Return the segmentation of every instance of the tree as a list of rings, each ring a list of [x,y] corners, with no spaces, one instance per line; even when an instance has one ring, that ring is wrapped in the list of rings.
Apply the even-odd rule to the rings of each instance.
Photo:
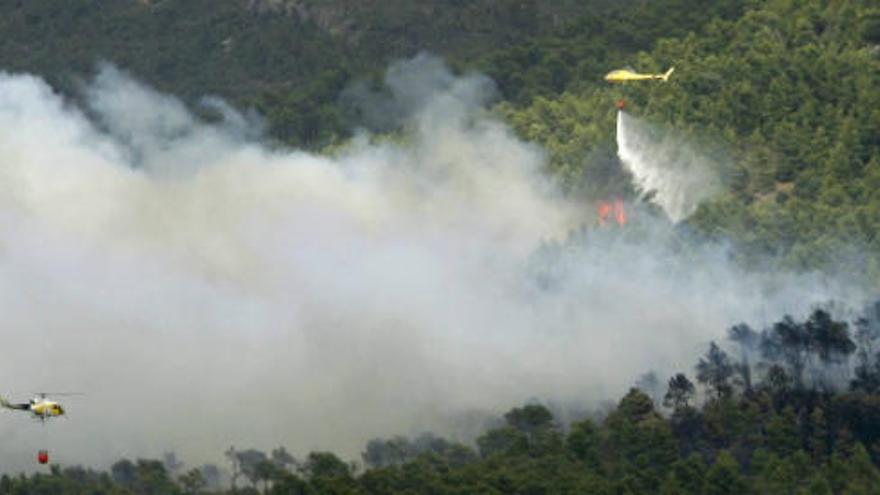
[[[547,408],[541,405],[535,404],[531,404],[520,408],[515,408],[506,413],[504,417],[507,424],[512,427],[527,434],[533,434],[553,427],[553,416]]]
[[[307,495],[315,493],[304,480],[292,474],[293,473],[283,472],[280,478],[275,481],[268,493],[271,495]]]
[[[848,393],[836,395],[832,401],[838,427],[851,433],[857,441],[867,445],[873,445],[880,441],[880,395],[873,395],[861,393]],[[838,431],[838,443],[843,438],[843,431]]]
[[[598,468],[601,460],[600,451],[600,441],[599,432],[595,424],[589,418],[584,420],[574,423],[566,440],[566,447],[576,458],[592,468]]]
[[[268,492],[269,484],[274,480],[280,478],[285,471],[271,460],[267,458],[260,461],[254,466],[254,477],[257,482],[263,481],[263,493]]]
[[[832,436],[827,418],[823,406],[817,406],[810,415],[809,420],[810,432],[809,445],[809,449],[815,463],[821,465],[827,463],[832,450]]]
[[[699,411],[692,407],[688,406],[675,411],[669,420],[673,433],[679,444],[679,450],[683,456],[693,453],[706,451],[707,447],[704,445],[707,438],[706,426],[703,414]]]
[[[752,389],[751,369],[749,361],[749,354],[752,352],[759,341],[759,335],[747,325],[743,323],[732,326],[728,331],[728,338],[740,346],[740,361],[735,367],[736,371],[739,373],[743,388],[746,393],[750,393]]]
[[[126,459],[122,460],[118,461],[111,466],[111,474],[114,481],[119,484],[125,487],[133,487],[137,477],[135,465],[130,461]]]
[[[308,456],[303,466],[303,471],[308,474],[309,479],[328,478],[348,478],[351,474],[351,470],[349,466],[332,453],[328,452],[311,452]]]
[[[880,486],[880,473],[871,461],[870,456],[865,448],[863,444],[857,444],[854,449],[852,457],[846,465],[846,470],[848,477],[848,493],[864,494],[875,493],[878,486]]]
[[[809,485],[806,490],[806,494],[811,495],[833,495],[833,491],[831,485],[827,479],[823,474],[819,473],[812,476],[809,482]]]
[[[792,381],[788,374],[782,366],[774,364],[769,367],[761,384],[761,389],[767,392],[773,400],[776,409],[780,409],[789,403],[792,392]]]
[[[180,476],[179,481],[183,488],[183,493],[187,495],[198,495],[207,486],[207,482],[202,472],[198,469],[192,469]]]
[[[524,433],[510,426],[504,426],[504,427],[493,429],[478,437],[476,441],[480,455],[483,459],[498,455],[515,455],[524,453],[528,451],[528,439]]]
[[[617,408],[606,417],[604,425],[608,429],[604,450],[609,461],[620,466],[630,466],[634,468],[631,472],[632,480],[641,492],[653,492],[658,491],[666,471],[676,459],[677,453],[675,441],[669,424],[654,410],[653,401],[640,390],[633,388],[620,402]]]
[[[667,391],[663,400],[663,405],[672,408],[677,411],[681,409],[689,407],[689,402],[695,393],[695,388],[692,382],[682,373],[679,373],[669,379]]]
[[[362,453],[362,459],[367,466],[379,468],[402,464],[412,459],[415,455],[415,451],[409,440],[402,436],[398,436],[387,440],[377,439],[372,439],[367,443],[365,452]]]
[[[302,469],[312,489],[317,493],[338,493],[343,494],[356,493],[357,483],[352,474],[354,468],[344,462],[334,454],[329,452],[311,452],[303,464]]]
[[[704,358],[700,358],[699,362],[696,367],[697,373],[697,381],[713,391],[717,400],[730,396],[732,392],[732,388],[729,382],[730,378],[733,374],[733,367],[726,353],[718,347],[715,342],[711,342],[710,347]]]
[[[867,364],[869,361],[866,360],[866,364],[861,364],[857,365],[854,371],[854,377],[849,384],[852,391],[860,391],[872,394],[880,393],[880,351],[876,357]]]
[[[503,416],[508,426],[523,433],[528,450],[533,455],[541,455],[562,447],[562,440],[552,414],[546,407],[538,404],[532,404],[519,408],[514,408]]]
[[[635,385],[635,387],[643,391],[651,397],[655,404],[659,404],[659,397],[662,392],[661,385],[656,373],[653,370],[640,376]]]
[[[810,340],[813,344],[822,364],[827,367],[843,364],[856,349],[855,343],[850,339],[847,322],[835,321],[827,311],[820,309],[816,309],[805,323],[805,328]],[[822,384],[827,387],[831,384]]]
[[[672,474],[682,489],[681,493],[698,494],[704,493],[705,489],[706,477],[708,469],[706,463],[699,454],[694,453],[685,458],[680,459],[672,466]]]
[[[157,460],[139,459],[135,466],[135,479],[133,490],[139,494],[148,495],[173,495],[180,492],[174,482],[170,479],[162,461]]]
[[[735,458],[727,451],[721,451],[710,469],[706,477],[706,489],[705,493],[708,495],[741,495],[748,492],[748,486],[745,481],[739,473],[739,465]]]
[[[798,420],[793,408],[787,406],[780,414],[776,414],[771,418],[766,427],[767,445],[771,451],[781,457],[785,457],[790,455],[799,450],[801,444]]]
[[[854,370],[854,377],[850,384],[850,388],[855,391],[863,391],[869,393],[875,393],[880,392],[880,352],[875,352],[875,343],[880,337],[880,300],[868,307],[863,314],[854,323],[855,329],[855,339],[858,348],[857,355],[858,363]]]
[[[854,325],[856,329],[855,334],[855,340],[857,344],[858,350],[857,356],[859,360],[859,366],[863,367],[867,369],[873,364],[875,355],[874,346],[875,342],[880,338],[880,301],[876,301],[867,308],[862,315],[855,320]]]
[[[234,446],[230,446],[224,453],[225,457],[230,461],[232,468],[232,473],[230,482],[232,491],[236,493],[237,487],[237,481],[242,473],[240,460],[237,451]]]
[[[289,471],[291,467],[296,464],[296,459],[287,451],[285,447],[281,446],[272,450],[270,454],[271,460],[278,468],[284,471]]]
[[[235,451],[236,464],[234,464],[247,479],[254,488],[258,482],[262,480],[267,468],[264,464],[271,463],[265,453],[254,449],[248,449],[241,451]]]
[[[782,320],[774,324],[770,330],[762,333],[761,342],[762,356],[772,363],[783,360],[787,366],[788,375],[793,378],[795,386],[799,389],[803,388],[804,383],[803,376],[809,355],[811,344],[810,338],[803,325],[796,322],[787,314]]]

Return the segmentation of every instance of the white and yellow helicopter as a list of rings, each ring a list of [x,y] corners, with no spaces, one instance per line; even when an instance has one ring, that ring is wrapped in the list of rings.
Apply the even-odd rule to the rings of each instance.
[[[57,402],[46,398],[47,393],[39,393],[36,397],[25,403],[11,403],[0,395],[0,407],[12,410],[28,411],[32,414],[34,418],[44,421],[50,418],[63,416],[66,412],[63,406]],[[75,395],[73,394],[53,394],[56,395]]]
[[[609,72],[605,77],[605,80],[612,83],[624,83],[633,81],[652,80],[658,80],[666,82],[674,71],[674,67],[672,67],[664,73],[660,74],[646,74],[638,73],[632,70],[626,69],[620,69]]]

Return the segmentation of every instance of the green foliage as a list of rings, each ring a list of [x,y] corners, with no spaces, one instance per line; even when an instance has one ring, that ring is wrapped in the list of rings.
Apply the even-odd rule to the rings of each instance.
[[[178,95],[194,106],[203,94],[219,94],[241,108],[254,108],[265,116],[271,136],[284,143],[318,149],[338,144],[362,121],[339,100],[340,93],[355,80],[375,80],[379,69],[390,61],[426,50],[446,56],[457,70],[481,69],[497,82],[502,99],[496,110],[522,136],[548,150],[548,168],[570,193],[590,197],[631,197],[634,192],[615,155],[613,101],[625,97],[639,116],[672,127],[695,143],[726,148],[734,160],[723,169],[727,191],[701,207],[687,222],[710,239],[734,240],[737,259],[751,267],[769,254],[795,270],[843,269],[880,277],[880,139],[875,131],[880,125],[880,10],[869,1],[770,2],[671,0],[589,1],[564,0],[501,2],[482,0],[468,2],[435,0],[287,2],[229,0],[96,2],[83,0],[65,2],[0,0],[1,67],[36,72],[66,93],[74,95],[78,79],[90,73],[99,59],[114,62],[162,91]],[[677,66],[671,82],[608,87],[600,78],[606,71],[628,65],[647,72]]]
[[[762,403],[758,396],[736,396],[708,402],[702,410],[684,407],[675,413],[747,419],[755,429],[767,431],[765,436],[743,434],[743,421],[721,420],[719,428],[728,428],[733,448],[712,447],[709,442],[701,442],[700,453],[685,454],[674,428],[675,416],[667,420],[656,412],[649,397],[633,388],[600,425],[587,419],[574,423],[563,439],[564,449],[537,449],[529,447],[530,438],[551,432],[563,438],[547,408],[533,404],[513,409],[503,416],[507,425],[490,431],[478,439],[483,457],[470,456],[465,462],[453,462],[452,444],[434,436],[391,439],[390,446],[436,445],[414,457],[356,474],[350,466],[330,452],[311,452],[301,464],[277,448],[270,456],[254,449],[229,451],[229,460],[250,478],[253,469],[252,486],[210,494],[267,494],[272,495],[466,493],[493,494],[618,493],[707,494],[789,494],[870,493],[880,482],[880,473],[860,439],[831,457],[811,455],[799,448],[806,427],[822,417],[814,414],[807,423],[794,409],[805,405],[795,401],[780,413],[748,416],[750,405]],[[108,495],[208,493],[200,470],[191,470],[180,477],[179,486],[170,481],[161,462],[149,460],[119,461],[112,466],[110,475],[78,468],[52,469],[50,474],[0,478],[0,492],[12,495],[51,494],[66,495],[104,494]],[[851,422],[844,404],[856,399],[843,394],[840,401],[826,401],[823,405],[841,416],[842,425],[826,423],[829,442],[840,442],[844,424]],[[500,447],[484,448],[493,438],[501,438]],[[287,469],[296,465],[298,474]]]
[[[708,495],[739,495],[748,493],[748,486],[745,481],[739,473],[739,466],[735,458],[729,452],[721,451],[706,476],[706,489],[705,493]]]
[[[880,9],[866,0],[830,1],[624,1],[356,1],[298,2],[303,10],[275,11],[265,2],[227,0],[98,2],[92,1],[0,0],[0,65],[43,75],[58,89],[74,96],[77,77],[90,73],[99,58],[115,62],[157,88],[178,95],[193,106],[203,94],[217,94],[266,116],[272,137],[286,144],[316,148],[338,147],[357,120],[339,101],[339,94],[355,79],[372,79],[389,60],[429,49],[449,56],[457,70],[481,68],[497,81],[502,100],[493,110],[524,138],[542,145],[549,155],[547,167],[571,195],[633,197],[636,193],[616,157],[614,100],[625,97],[636,114],[674,129],[697,144],[721,145],[734,156],[724,173],[726,191],[689,217],[686,225],[707,238],[734,241],[737,260],[754,268],[768,254],[794,269],[843,268],[878,278],[880,269]],[[313,452],[299,463],[286,451],[228,450],[234,493],[308,494],[341,493],[527,494],[572,493],[619,494],[875,493],[880,485],[880,359],[876,313],[850,324],[819,308],[801,321],[787,316],[757,332],[742,324],[730,329],[735,354],[714,341],[696,366],[696,380],[707,392],[701,397],[683,372],[668,381],[666,418],[647,394],[634,388],[602,420],[582,419],[565,428],[544,405],[530,404],[508,411],[500,426],[483,433],[471,447],[435,437],[376,439],[366,445],[363,473],[330,452]],[[161,461],[116,461],[106,473],[72,467],[37,474],[0,477],[0,494],[165,494],[205,492],[207,479],[201,470],[189,470],[175,481]],[[600,78],[607,70],[629,64],[644,72],[677,67],[670,82],[609,87]]]
[[[667,391],[662,402],[664,406],[672,408],[677,411],[688,407],[691,400],[695,393],[695,388],[692,382],[681,372],[669,379]]]
[[[491,430],[477,439],[480,456],[484,458],[488,458],[497,455],[503,455],[518,454],[527,452],[528,448],[528,440],[525,434],[509,426]]]
[[[799,435],[797,418],[792,408],[788,407],[778,414],[774,414],[772,418],[768,423],[766,428],[767,444],[770,451],[782,457],[788,456],[799,450],[800,446]]]
[[[120,460],[111,467],[112,478],[119,486],[138,494],[149,495],[172,494],[180,493],[180,489],[168,475],[163,463],[157,460],[140,459],[133,463],[128,460]],[[56,475],[73,474],[69,473],[52,473]]]
[[[523,137],[543,144],[550,153],[551,170],[560,174],[571,188],[605,195],[604,159],[594,160],[594,154],[613,146],[613,102],[623,96],[640,117],[669,125],[696,143],[707,142],[711,151],[721,146],[733,154],[733,164],[723,171],[728,192],[703,205],[687,222],[711,238],[736,241],[738,260],[750,267],[766,256],[776,257],[786,266],[800,271],[821,268],[862,272],[868,267],[875,281],[880,249],[880,196],[876,192],[880,183],[880,142],[875,131],[880,123],[880,59],[877,55],[878,10],[867,1],[848,2],[765,2],[748,4],[742,16],[730,15],[736,8],[716,17],[690,24],[692,32],[670,30],[669,37],[654,36],[648,46],[636,43],[643,52],[614,52],[610,65],[591,66],[578,85],[569,85],[561,95],[544,89],[534,98],[511,97],[512,101],[529,100],[525,106],[502,105],[501,111]],[[673,65],[678,69],[668,84],[634,84],[623,87],[603,87],[599,81],[604,70],[629,63],[641,71],[658,71]],[[569,67],[597,59],[576,57]],[[662,16],[658,25],[677,16]],[[701,10],[676,1],[675,6]]]
[[[567,91],[579,92],[594,86],[594,81],[639,51],[649,49],[658,38],[684,36],[716,17],[734,18],[742,11],[742,2],[734,0],[715,1],[710,4],[688,0],[657,2],[646,0],[632,0],[614,3],[605,8],[600,1],[582,10],[579,16],[559,30],[544,36],[537,36],[515,44],[511,47],[494,51],[483,57],[477,66],[496,80],[505,100],[518,105],[527,104],[539,97],[555,96]]]
[[[183,491],[183,494],[188,495],[198,495],[206,487],[207,483],[203,474],[197,469],[192,469],[179,478],[179,482]]]
[[[629,474],[630,478],[626,484],[633,489],[637,489],[639,493],[658,490],[668,468],[675,462],[677,455],[677,448],[669,423],[661,418],[655,410],[652,399],[637,389],[631,389],[629,393],[623,398],[615,411],[609,414],[605,421],[607,432],[605,447],[606,457],[621,468],[622,473]]]
[[[717,399],[722,399],[729,396],[733,390],[730,380],[734,373],[734,367],[726,353],[718,347],[716,343],[712,341],[705,357],[700,359],[696,367],[698,381],[709,389],[714,394]]]
[[[600,465],[600,456],[601,440],[598,429],[591,419],[585,419],[572,425],[571,430],[566,439],[566,447],[577,460],[593,469],[597,469]]]
[[[392,1],[337,0],[290,2],[262,0],[155,0],[108,2],[73,0],[60,3],[43,0],[0,0],[0,32],[5,42],[0,47],[0,69],[40,73],[65,93],[75,95],[79,79],[93,72],[97,61],[111,61],[161,91],[175,94],[194,106],[203,95],[220,95],[240,107],[257,109],[267,118],[271,135],[288,144],[319,149],[346,136],[355,123],[338,101],[341,90],[356,78],[374,76],[377,69],[397,59],[428,51],[465,61],[558,29],[559,19],[595,10],[573,0],[498,2],[490,0],[451,2],[438,0]]]

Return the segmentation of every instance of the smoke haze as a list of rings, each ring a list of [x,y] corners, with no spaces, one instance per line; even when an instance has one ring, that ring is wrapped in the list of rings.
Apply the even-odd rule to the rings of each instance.
[[[617,132],[618,154],[622,162],[634,177],[635,184],[644,197],[650,195],[653,201],[675,222],[681,221],[696,211],[698,205],[720,192],[720,178],[710,159],[702,154],[693,146],[674,134],[621,111],[617,118]]]
[[[24,400],[38,390],[86,392],[66,400],[69,416],[45,427],[7,410],[0,418],[0,458],[7,469],[31,467],[35,451],[48,441],[54,463],[102,465],[122,457],[155,456],[172,449],[189,464],[218,460],[228,446],[268,448],[283,444],[296,454],[330,449],[354,458],[369,438],[433,430],[455,435],[455,417],[473,411],[502,412],[533,398],[583,406],[617,396],[643,371],[689,371],[697,354],[732,323],[799,310],[834,293],[806,278],[789,285],[780,275],[748,276],[728,266],[723,250],[708,248],[685,252],[666,241],[669,225],[647,221],[626,239],[612,230],[594,230],[577,239],[569,233],[595,221],[592,208],[563,198],[541,172],[545,154],[479,110],[492,94],[490,81],[478,76],[455,77],[438,61],[424,56],[391,68],[391,88],[411,136],[399,143],[372,144],[361,138],[333,157],[267,147],[253,137],[254,122],[221,105],[226,118],[218,126],[201,123],[177,100],[148,89],[108,66],[88,85],[85,109],[69,105],[37,77],[0,73],[0,303],[4,315],[0,389],[13,400]],[[687,214],[685,201],[674,215]]]

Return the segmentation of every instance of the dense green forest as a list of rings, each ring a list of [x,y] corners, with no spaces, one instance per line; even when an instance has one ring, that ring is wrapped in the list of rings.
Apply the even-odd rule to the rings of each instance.
[[[425,51],[443,56],[460,69],[481,69],[496,80],[506,100],[527,104],[534,95],[558,94],[582,80],[594,83],[603,72],[639,50],[649,48],[658,35],[681,35],[717,16],[734,17],[739,11],[738,2],[724,1],[705,9],[692,9],[688,2],[611,1],[538,0],[451,2],[433,0],[389,1],[200,0],[187,2],[170,0],[101,2],[82,0],[67,2],[2,0],[0,66],[3,70],[36,72],[66,93],[76,95],[76,84],[93,72],[97,61],[111,61],[162,91],[193,101],[204,95],[220,95],[242,107],[255,107],[268,118],[272,135],[294,146],[318,147],[346,136],[360,121],[338,102],[341,90],[358,79],[376,79],[390,62]]]
[[[756,269],[772,263],[796,270],[852,270],[876,282],[880,274],[880,7],[872,0],[594,1],[555,0],[475,1],[141,0],[102,2],[91,0],[0,0],[0,70],[36,72],[72,99],[100,61],[110,61],[162,91],[177,95],[197,110],[200,96],[218,94],[240,108],[254,108],[266,117],[269,137],[277,143],[319,151],[344,141],[365,121],[339,96],[357,80],[379,85],[384,68],[392,61],[426,51],[444,56],[456,71],[481,70],[497,82],[499,98],[492,110],[522,137],[548,150],[547,172],[560,180],[569,195],[590,198],[610,193],[620,183],[607,179],[609,167],[620,169],[615,154],[615,100],[626,97],[631,113],[731,157],[722,171],[725,190],[685,220],[681,230],[700,239],[728,243],[741,265]],[[80,467],[53,467],[49,473],[1,477],[0,494],[359,493],[833,494],[872,494],[880,490],[880,305],[846,320],[822,308],[801,319],[786,317],[764,329],[731,326],[728,342],[712,343],[691,369],[666,377],[648,374],[613,407],[569,424],[559,421],[544,404],[528,404],[510,411],[470,446],[435,437],[378,439],[365,446],[362,461],[353,465],[326,451],[295,460],[283,447],[271,452],[232,449],[226,453],[231,480],[222,479],[218,467],[196,468],[155,460],[120,460],[106,472]],[[605,72],[626,65],[648,73],[677,67],[670,83],[610,86],[601,79]]]
[[[229,480],[221,481],[219,467],[187,468],[172,455],[163,460],[120,460],[105,473],[77,467],[53,467],[49,474],[0,478],[0,492],[11,495],[51,494],[171,494],[175,493],[356,494],[423,493],[446,494],[545,494],[568,493],[615,494],[873,494],[880,484],[880,301],[848,321],[835,318],[830,309],[816,308],[804,320],[787,316],[759,331],[743,323],[731,326],[724,346],[712,342],[691,370],[661,378],[649,372],[614,407],[566,424],[557,421],[549,408],[535,402],[508,411],[499,423],[477,438],[474,446],[460,444],[429,434],[414,438],[374,439],[365,446],[361,462],[348,464],[330,452],[313,452],[298,461],[284,447],[267,452],[230,448],[227,452]],[[729,355],[722,347],[737,349]]]
[[[573,14],[577,2],[558,0],[551,2],[464,2],[451,8],[437,1],[327,1],[205,0],[189,1],[157,0],[104,2],[81,0],[71,2],[0,0],[0,28],[4,41],[0,49],[0,67],[9,71],[31,71],[46,77],[54,86],[74,96],[77,83],[94,71],[97,61],[111,61],[153,86],[193,102],[203,95],[219,95],[242,107],[255,107],[269,119],[273,136],[293,145],[315,147],[332,141],[350,130],[349,120],[336,100],[344,87],[356,78],[376,76],[388,62],[426,50],[449,56],[470,51],[482,53],[551,29],[559,17]]]
[[[651,50],[643,51],[629,59],[633,65],[649,72],[675,65],[675,84],[637,85],[611,89],[596,85],[573,88],[557,96],[539,97],[524,107],[502,104],[502,112],[524,137],[541,143],[551,151],[551,167],[576,187],[603,164],[590,158],[613,140],[614,98],[626,96],[637,114],[690,135],[694,142],[710,142],[734,156],[733,165],[723,172],[728,192],[703,206],[687,223],[711,238],[735,241],[746,264],[754,264],[769,254],[793,269],[838,268],[847,263],[852,271],[878,274],[880,203],[880,164],[877,131],[880,121],[880,12],[871,1],[810,1],[747,2],[743,15],[735,19],[716,18],[683,37],[658,39]]]
[[[724,172],[727,193],[706,204],[687,222],[708,238],[735,242],[740,260],[751,266],[770,255],[797,270],[846,267],[856,272],[880,273],[880,242],[877,238],[880,170],[876,129],[880,123],[880,11],[871,1],[725,1],[706,4],[689,1],[573,2],[569,1],[445,2],[423,0],[418,2],[196,1],[63,2],[2,0],[0,68],[36,72],[70,95],[101,59],[111,61],[161,90],[178,95],[195,104],[201,95],[221,95],[241,108],[254,108],[267,117],[270,136],[284,143],[316,149],[346,139],[354,128],[366,124],[339,98],[344,89],[359,80],[377,81],[389,62],[427,50],[445,57],[458,70],[479,69],[494,78],[502,95],[496,111],[526,139],[542,144],[550,153],[549,169],[575,194],[604,192],[601,177],[614,159],[614,100],[625,95],[637,115],[685,133],[696,142],[711,142],[736,158]],[[678,68],[671,84],[610,87],[600,78],[609,69],[628,65],[648,72],[674,65]]]

